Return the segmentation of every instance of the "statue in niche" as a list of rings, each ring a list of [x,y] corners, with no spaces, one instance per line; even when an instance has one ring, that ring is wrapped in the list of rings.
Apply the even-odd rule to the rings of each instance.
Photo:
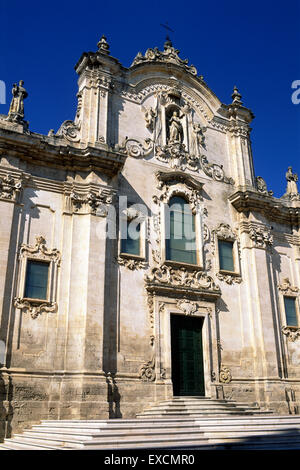
[[[292,167],[288,167],[288,170],[286,174],[287,185],[287,189],[286,194],[298,194],[298,190],[297,186],[298,176],[295,172],[295,174],[293,174],[292,169]]]
[[[183,141],[183,127],[181,123],[181,120],[184,116],[184,114],[180,115],[178,111],[174,109],[172,116],[169,120],[169,136],[168,143],[182,143]]]
[[[29,95],[23,86],[24,82],[23,80],[20,80],[19,85],[15,84],[13,86],[12,93],[13,97],[10,106],[8,114],[7,120],[17,122],[23,121],[24,119],[24,99]]]

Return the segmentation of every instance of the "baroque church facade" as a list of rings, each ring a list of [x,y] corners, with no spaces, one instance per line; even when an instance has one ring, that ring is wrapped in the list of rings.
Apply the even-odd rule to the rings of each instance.
[[[239,91],[234,87],[231,105],[221,103],[192,65],[181,58],[168,38],[162,52],[156,48],[138,54],[128,69],[110,54],[108,42],[103,35],[95,52],[83,53],[75,68],[78,75],[78,104],[75,119],[63,122],[56,134],[52,129],[47,136],[31,132],[24,116],[24,104],[27,94],[22,81],[14,86],[8,115],[0,115],[0,306],[0,428],[18,429],[42,419],[92,419],[134,417],[149,405],[174,396],[199,396],[242,401],[280,414],[297,413],[300,400],[300,259],[299,198],[296,174],[289,168],[286,175],[288,192],[280,198],[275,198],[262,177],[255,176],[250,139],[252,112],[243,105]]]

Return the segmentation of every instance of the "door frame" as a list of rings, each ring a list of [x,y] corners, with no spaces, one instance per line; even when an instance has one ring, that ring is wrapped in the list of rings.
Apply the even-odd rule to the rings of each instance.
[[[170,386],[168,390],[169,396],[173,394],[171,348],[171,314],[184,315],[189,315],[203,318],[202,335],[203,359],[205,396],[215,396],[215,384],[218,380],[220,369],[220,361],[218,347],[219,342],[217,334],[218,330],[217,325],[217,319],[214,302],[205,301],[199,301],[191,299],[176,299],[156,296],[154,301],[153,330],[155,341],[154,345],[156,361],[155,362],[156,382]]]
[[[201,370],[201,383],[203,379],[203,384],[201,384],[201,391],[204,393],[200,393],[200,389],[197,393],[188,393],[187,396],[205,396],[205,379],[204,366],[203,343],[203,325],[204,321],[202,316],[198,316],[171,314],[170,316],[171,324],[171,373],[173,385],[173,393],[180,396],[183,394],[175,392],[175,383],[174,382],[175,370],[173,358],[176,362],[176,357],[180,358],[180,348],[177,349],[177,354],[173,351],[172,346],[174,343],[173,339],[174,339],[173,335],[175,332],[175,327],[178,328],[178,319],[180,319],[180,324],[179,329],[183,327],[184,329],[184,325],[188,326],[188,324],[194,322],[194,325],[197,324],[197,329],[200,329],[201,341],[201,349],[200,356],[202,360]],[[195,372],[195,362],[193,361],[193,368]],[[180,382],[176,388],[180,389],[179,388]],[[195,356],[194,351],[192,352],[193,356]],[[179,380],[179,375],[176,379]],[[175,345],[179,347],[179,344]]]

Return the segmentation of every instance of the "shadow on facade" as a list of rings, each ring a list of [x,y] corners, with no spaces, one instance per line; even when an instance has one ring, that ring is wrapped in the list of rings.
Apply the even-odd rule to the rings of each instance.
[[[113,419],[122,418],[122,415],[120,407],[121,396],[118,389],[114,374],[108,373],[106,373],[107,393],[107,399],[109,406],[109,419]]]
[[[257,434],[252,436],[244,437],[237,437],[236,443],[228,437],[228,442],[212,443],[203,443],[202,445],[190,446],[189,445],[166,448],[166,450],[184,450],[188,449],[199,450],[217,450],[236,451],[259,450],[267,451],[268,450],[300,450],[300,432],[299,428],[291,428],[287,430],[279,430],[278,432]],[[226,432],[222,432],[226,437]]]
[[[11,232],[8,255],[7,268],[5,279],[5,284],[3,296],[2,311],[0,330],[0,340],[6,341],[6,354],[5,365],[8,369],[11,365],[13,337],[15,328],[15,315],[10,313],[13,305],[13,299],[16,293],[18,262],[17,263],[18,243],[29,242],[24,239],[24,235],[26,216],[30,215],[30,219],[40,217],[40,211],[30,199],[36,196],[35,190],[31,189],[26,189],[26,204],[23,206],[15,205],[11,227]],[[27,232],[30,233],[30,226]]]
[[[8,383],[6,383],[0,370],[0,442],[3,442],[5,438],[10,438],[12,435],[12,428],[11,424],[13,417],[13,408],[12,404],[13,396],[13,389],[12,378],[8,375]]]

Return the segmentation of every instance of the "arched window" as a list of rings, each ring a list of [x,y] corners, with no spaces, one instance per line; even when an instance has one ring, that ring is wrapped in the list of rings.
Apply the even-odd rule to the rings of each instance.
[[[169,202],[169,231],[166,231],[166,260],[181,262],[192,264],[197,264],[196,234],[195,231],[195,218],[187,201],[183,197],[177,196],[173,196]]]

